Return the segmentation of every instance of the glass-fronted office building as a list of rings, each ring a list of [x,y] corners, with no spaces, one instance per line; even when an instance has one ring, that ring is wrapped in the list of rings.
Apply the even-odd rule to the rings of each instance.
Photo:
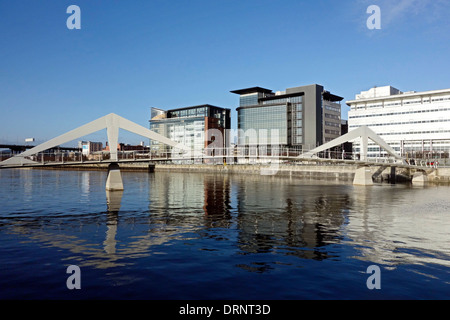
[[[263,107],[247,108],[239,110],[238,121],[238,126],[244,133],[238,136],[238,145],[268,144],[277,143],[280,144],[287,144],[287,116],[286,105],[274,105],[269,108]]]
[[[160,134],[174,141],[189,147],[193,150],[200,151],[207,147],[213,143],[216,148],[227,147],[229,143],[228,132],[231,126],[230,109],[222,108],[206,104],[202,105],[183,108],[169,110],[167,111],[155,108],[151,108],[150,130]],[[159,142],[150,140],[150,145],[151,151],[155,153],[161,153],[168,152],[171,148]]]
[[[295,147],[310,149],[329,141],[340,136],[341,116],[340,102],[343,98],[325,91],[321,85],[312,85],[308,86],[290,88],[285,91],[275,93],[271,90],[259,87],[230,91],[240,96],[240,105],[237,109],[238,113],[238,145],[242,146],[261,145],[273,145],[277,144],[282,146]]]

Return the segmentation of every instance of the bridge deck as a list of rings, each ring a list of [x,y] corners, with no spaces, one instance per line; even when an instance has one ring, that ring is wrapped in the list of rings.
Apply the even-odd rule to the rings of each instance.
[[[302,162],[327,164],[344,165],[371,166],[382,167],[391,167],[422,170],[435,168],[431,166],[414,165],[396,162],[385,162],[367,161],[344,159],[312,158],[304,158],[281,156],[250,156],[205,156],[200,159],[205,160],[211,160],[236,158],[250,160],[263,159],[269,160],[273,160],[291,163],[295,163]],[[145,158],[125,159],[111,160],[107,159],[103,160],[66,161],[48,162],[38,162],[18,164],[10,164],[0,165],[0,169],[25,168],[39,168],[50,167],[73,166],[118,163],[135,163],[146,162],[151,163],[173,161],[188,161],[193,159],[183,157],[179,158]],[[265,164],[263,161],[258,164]]]

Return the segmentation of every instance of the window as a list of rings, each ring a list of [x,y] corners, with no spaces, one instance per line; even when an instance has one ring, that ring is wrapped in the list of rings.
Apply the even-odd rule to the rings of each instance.
[[[286,105],[279,105],[275,106],[241,109],[238,112],[238,126],[240,130],[239,144],[242,145],[255,143],[253,142],[271,144],[271,135],[275,134],[275,130],[278,130],[279,136],[279,144],[287,144],[287,112]],[[256,135],[256,137],[250,137],[251,134]],[[266,140],[260,140],[262,139],[268,139]]]
[[[258,103],[258,93],[251,93],[253,94],[241,95],[240,98],[240,106],[244,106],[257,105]]]

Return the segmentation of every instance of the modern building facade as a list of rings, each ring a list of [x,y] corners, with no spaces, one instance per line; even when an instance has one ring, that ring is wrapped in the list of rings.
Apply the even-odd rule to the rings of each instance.
[[[344,99],[327,91],[320,85],[311,85],[289,88],[284,91],[274,92],[270,89],[255,87],[231,91],[240,96],[240,104],[237,109],[238,115],[238,145],[242,146],[278,144],[282,146],[310,149],[341,136],[341,107],[340,102]],[[274,137],[273,132],[278,132],[278,137]]]
[[[216,148],[221,148],[228,147],[230,142],[228,134],[231,127],[230,109],[205,104],[203,105],[174,109],[166,111],[155,108],[151,108],[151,112],[150,129],[155,132],[167,137],[172,140],[189,147],[193,150],[200,151],[212,145]],[[156,141],[150,141],[150,147],[152,152],[161,153],[169,151],[170,148]]]
[[[147,152],[149,151],[149,147],[144,145],[146,144],[142,141],[141,142],[139,145],[133,145],[122,143],[118,143],[117,148],[118,151],[134,151]],[[108,152],[110,151],[110,147],[108,144],[108,142],[106,142],[106,145],[104,149],[103,147],[103,151],[107,151]]]
[[[345,102],[350,106],[349,117],[349,131],[364,125],[370,128],[379,135],[402,156],[414,158],[419,157],[435,157],[437,153],[448,153],[450,149],[450,89],[419,92],[412,91],[404,92],[390,86],[376,87],[356,95],[354,100]],[[384,152],[377,146],[369,144],[368,157],[384,156]],[[353,146],[355,154],[360,151],[359,142],[355,142]]]
[[[98,152],[103,150],[103,146],[102,142],[81,141],[80,141],[78,142],[78,146],[81,150],[82,148],[82,154],[86,156],[87,156],[95,152]]]

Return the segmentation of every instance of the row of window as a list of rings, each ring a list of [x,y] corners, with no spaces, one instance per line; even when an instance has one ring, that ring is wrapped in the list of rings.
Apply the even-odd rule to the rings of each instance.
[[[175,138],[184,137],[193,137],[195,136],[197,138],[202,138],[203,140],[204,135],[201,133],[193,134],[195,133],[186,133],[180,134],[171,132],[170,135],[172,137],[177,137]]]
[[[367,150],[369,152],[384,152],[384,149],[382,149],[379,147],[368,147]],[[396,151],[400,151],[400,148],[398,147],[390,146]],[[354,152],[358,152],[358,153],[360,152],[360,148],[356,147],[355,149],[354,147]]]
[[[365,125],[370,127],[374,126],[378,126],[397,125],[415,124],[428,123],[435,123],[446,122],[450,122],[450,119],[441,119],[437,120],[422,120],[403,122],[395,122],[387,123],[369,124]],[[359,125],[352,125],[348,127],[351,128],[356,128],[361,126]]]
[[[269,100],[261,102],[265,105],[268,104],[275,104],[279,103],[281,104],[290,103],[297,104],[301,104],[303,100],[303,97],[301,96],[297,96],[295,97],[291,97]]]
[[[341,109],[340,108],[327,105],[325,105],[325,109],[331,111],[337,112],[340,113],[341,111]]]
[[[450,108],[440,108],[440,109],[420,110],[413,111],[393,112],[385,113],[373,114],[361,115],[355,116],[349,115],[349,119],[364,118],[369,117],[388,116],[393,115],[412,114],[422,113],[435,112],[446,111],[450,111]]]
[[[256,93],[254,94],[243,96],[240,97],[240,106],[244,106],[257,105],[258,103],[258,94]]]
[[[340,131],[336,130],[325,129],[325,133],[327,134],[340,135],[341,133]]]
[[[404,101],[403,104],[406,105],[411,104],[422,103],[422,102],[421,100],[418,100],[414,101]]]
[[[332,114],[325,113],[325,117],[331,119],[333,119],[340,120],[340,116]]]
[[[441,97],[443,98],[438,98],[432,99],[432,103],[433,102],[443,101],[450,100],[450,97]]]
[[[325,121],[325,125],[328,126],[336,127],[340,127],[340,124],[338,123]]]
[[[410,130],[412,131],[402,132],[395,132],[383,133],[379,133],[377,134],[381,136],[384,135],[397,135],[414,134],[421,134],[440,133],[450,133],[450,130],[440,130],[422,131],[414,131]]]
[[[392,106],[398,106],[403,105],[416,104],[429,103],[430,101],[429,99],[425,99],[423,100],[416,100],[399,102],[387,103],[384,104],[384,107]],[[383,107],[383,103],[374,103],[376,104],[362,105],[356,106],[357,109],[366,108],[368,108]],[[440,98],[435,98],[431,99],[431,102],[447,101],[450,100],[450,97],[442,97]]]
[[[188,117],[192,117],[207,116],[207,107],[201,107],[197,108],[187,109],[183,110],[169,111],[168,114],[170,118]]]

